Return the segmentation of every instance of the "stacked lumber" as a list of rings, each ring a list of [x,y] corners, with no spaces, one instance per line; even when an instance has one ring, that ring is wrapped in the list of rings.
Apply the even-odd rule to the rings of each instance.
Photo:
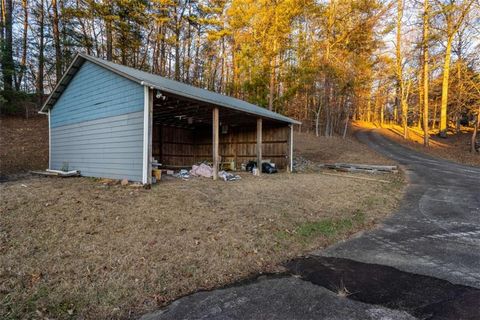
[[[372,165],[360,164],[338,163],[333,164],[324,164],[323,167],[339,171],[352,172],[356,172],[379,173],[398,173],[398,166],[382,165]]]

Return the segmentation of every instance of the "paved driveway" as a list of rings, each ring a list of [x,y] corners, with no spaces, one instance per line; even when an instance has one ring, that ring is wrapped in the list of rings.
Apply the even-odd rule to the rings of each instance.
[[[144,319],[413,319],[480,319],[480,169],[460,165],[431,157],[412,151],[390,141],[373,131],[363,131],[358,134],[359,139],[373,148],[400,163],[407,174],[409,184],[401,207],[377,229],[308,256],[287,263],[289,273],[282,276],[264,277],[251,282],[209,292],[201,292],[179,299],[165,309],[145,316]]]
[[[318,253],[324,256],[342,257],[364,262],[392,266],[404,271],[431,276],[459,284],[480,288],[480,168],[464,166],[447,161],[433,158],[413,151],[397,144],[372,131],[362,131],[357,137],[379,152],[394,159],[403,166],[409,180],[409,186],[401,207],[398,212],[385,221],[381,228]]]

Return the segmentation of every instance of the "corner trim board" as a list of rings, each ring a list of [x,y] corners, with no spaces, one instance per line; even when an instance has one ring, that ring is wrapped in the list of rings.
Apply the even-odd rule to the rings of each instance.
[[[48,169],[52,169],[51,162],[52,164],[52,158],[51,153],[52,155],[51,136],[51,111],[49,108],[47,113],[48,117],[48,136],[49,142],[48,140],[49,156],[48,165]]]
[[[143,133],[143,164],[142,181],[143,185],[148,183],[148,160],[149,162],[148,155],[149,143],[148,139],[149,133],[149,88],[146,86],[144,86],[144,110]]]

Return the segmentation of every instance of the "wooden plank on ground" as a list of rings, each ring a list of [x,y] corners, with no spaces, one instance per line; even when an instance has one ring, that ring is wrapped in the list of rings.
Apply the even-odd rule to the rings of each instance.
[[[325,164],[322,166],[328,169],[333,169],[338,171],[353,172],[358,172],[379,173],[398,173],[398,166],[378,165],[355,164],[343,163],[335,163],[333,164]]]
[[[391,181],[379,179],[375,179],[366,177],[356,176],[345,174],[337,174],[324,172],[320,172],[321,174],[331,176],[346,178],[349,178],[362,180],[378,182],[383,183],[391,183]]]

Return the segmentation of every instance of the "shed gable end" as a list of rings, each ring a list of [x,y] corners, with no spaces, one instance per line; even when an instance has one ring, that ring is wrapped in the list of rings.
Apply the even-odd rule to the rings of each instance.
[[[88,61],[85,61],[63,92],[51,110],[51,127],[56,127],[114,116],[135,112],[142,111],[143,107],[144,90],[142,86],[109,70]]]
[[[143,165],[144,123],[144,87],[86,60],[72,79],[50,111],[50,163],[51,169],[57,169],[80,170],[82,175],[87,176],[120,179],[126,178],[133,181],[142,181]]]

